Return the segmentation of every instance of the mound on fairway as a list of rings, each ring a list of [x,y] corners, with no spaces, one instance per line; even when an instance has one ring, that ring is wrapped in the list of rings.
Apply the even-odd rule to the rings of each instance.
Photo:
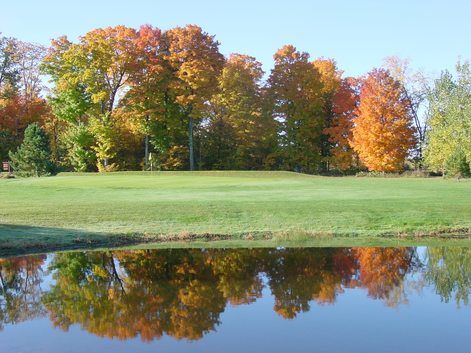
[[[391,178],[319,177],[286,172],[159,172],[155,173],[132,172],[103,174],[63,174],[56,177],[0,180],[0,246],[46,245],[53,242],[65,245],[95,236],[105,240],[112,235],[140,237],[163,237],[210,234],[238,237],[249,234],[297,233],[311,235],[355,236],[364,237],[407,234],[431,235],[440,232],[468,233],[471,226],[471,182],[440,179]]]

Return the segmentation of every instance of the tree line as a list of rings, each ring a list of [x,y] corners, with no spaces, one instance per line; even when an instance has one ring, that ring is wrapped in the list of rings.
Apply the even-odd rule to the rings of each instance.
[[[469,176],[471,160],[471,76],[468,62],[457,63],[455,75],[445,71],[433,82],[409,68],[407,61],[390,56],[382,68],[375,68],[363,77],[345,77],[333,59],[319,58],[312,60],[309,54],[289,45],[282,46],[274,55],[274,68],[265,76],[261,63],[251,56],[235,53],[225,57],[219,52],[219,42],[195,24],[163,31],[148,24],[137,29],[121,26],[95,29],[82,36],[74,43],[65,36],[53,40],[48,48],[0,36],[0,158],[11,159],[16,170],[27,175],[40,175],[58,170],[95,171],[133,170],[154,168],[160,170],[210,170],[214,169],[267,170],[289,170],[307,173],[350,173],[362,170],[382,172],[400,172],[406,169],[425,169],[450,175]]]

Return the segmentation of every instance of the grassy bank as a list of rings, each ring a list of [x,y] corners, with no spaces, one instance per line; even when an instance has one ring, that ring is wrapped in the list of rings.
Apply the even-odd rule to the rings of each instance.
[[[284,172],[177,172],[163,173],[64,174],[55,177],[34,179],[0,179],[0,248],[10,250],[32,247],[48,249],[129,244],[143,241],[199,239],[260,240],[269,239],[288,240],[293,238],[308,239],[315,237],[334,237],[364,239],[410,236],[468,236],[471,232],[471,181],[444,180],[440,178],[421,179],[395,178],[316,177]]]

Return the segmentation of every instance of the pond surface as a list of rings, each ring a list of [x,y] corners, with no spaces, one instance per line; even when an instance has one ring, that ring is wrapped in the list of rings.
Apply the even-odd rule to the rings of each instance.
[[[259,249],[182,249],[74,252],[0,259],[0,352],[16,353],[39,352],[49,353],[88,352],[372,352],[471,352],[471,312],[468,301],[471,290],[471,248],[445,247],[440,248],[281,248]]]

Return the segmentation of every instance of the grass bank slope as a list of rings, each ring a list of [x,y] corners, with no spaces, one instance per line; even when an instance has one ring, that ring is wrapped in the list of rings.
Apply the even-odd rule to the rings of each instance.
[[[469,235],[471,227],[471,181],[446,180],[439,178],[392,178],[318,177],[286,172],[159,172],[153,173],[131,172],[130,173],[84,174],[66,173],[55,177],[22,179],[0,179],[0,247],[29,237],[39,244],[61,238],[65,244],[72,239],[112,235],[154,238],[190,237],[214,234],[227,237],[251,237],[260,234],[289,234],[368,237],[403,235],[434,235],[438,233]]]

